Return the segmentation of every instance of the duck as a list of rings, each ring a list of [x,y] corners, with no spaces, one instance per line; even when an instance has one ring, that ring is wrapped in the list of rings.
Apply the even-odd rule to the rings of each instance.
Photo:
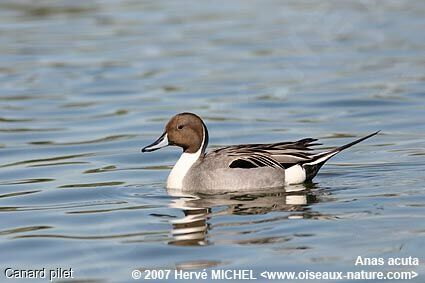
[[[183,152],[169,174],[166,185],[167,189],[197,193],[219,193],[271,189],[309,182],[316,176],[322,166],[331,158],[340,152],[379,133],[378,131],[333,149],[317,152],[312,147],[320,145],[315,138],[306,138],[294,141],[271,143],[231,145],[213,149],[207,152],[209,136],[207,127],[202,119],[194,113],[184,112],[173,116],[168,122],[162,135],[153,143],[143,148],[141,152],[151,152],[169,146],[176,146],[182,148]]]

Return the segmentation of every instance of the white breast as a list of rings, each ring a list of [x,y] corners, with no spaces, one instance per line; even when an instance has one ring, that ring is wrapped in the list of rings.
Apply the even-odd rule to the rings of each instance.
[[[169,175],[167,181],[167,188],[174,189],[182,189],[183,185],[183,180],[189,170],[192,166],[198,159],[201,153],[202,148],[201,148],[195,153],[183,153],[179,159],[174,166]]]
[[[189,170],[192,166],[199,158],[203,150],[203,146],[205,142],[205,127],[203,130],[203,136],[201,145],[197,152],[193,153],[186,153],[184,152],[174,166],[169,175],[167,181],[167,188],[172,189],[183,189],[183,182],[184,178]]]

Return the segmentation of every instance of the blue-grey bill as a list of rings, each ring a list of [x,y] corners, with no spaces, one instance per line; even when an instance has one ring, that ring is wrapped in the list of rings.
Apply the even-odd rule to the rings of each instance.
[[[142,152],[149,152],[154,151],[167,146],[169,145],[167,134],[168,133],[165,133],[160,137],[153,143],[147,146],[142,149]]]

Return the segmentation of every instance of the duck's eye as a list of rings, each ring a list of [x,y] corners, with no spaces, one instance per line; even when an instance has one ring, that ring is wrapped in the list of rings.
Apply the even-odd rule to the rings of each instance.
[[[178,130],[180,130],[184,128],[184,125],[180,125],[176,128],[178,128]]]

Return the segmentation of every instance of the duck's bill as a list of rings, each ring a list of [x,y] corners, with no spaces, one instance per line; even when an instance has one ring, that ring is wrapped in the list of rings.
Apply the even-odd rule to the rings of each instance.
[[[160,149],[169,145],[167,134],[168,133],[165,133],[160,137],[153,143],[147,146],[142,149],[142,152],[149,152],[154,151]]]

